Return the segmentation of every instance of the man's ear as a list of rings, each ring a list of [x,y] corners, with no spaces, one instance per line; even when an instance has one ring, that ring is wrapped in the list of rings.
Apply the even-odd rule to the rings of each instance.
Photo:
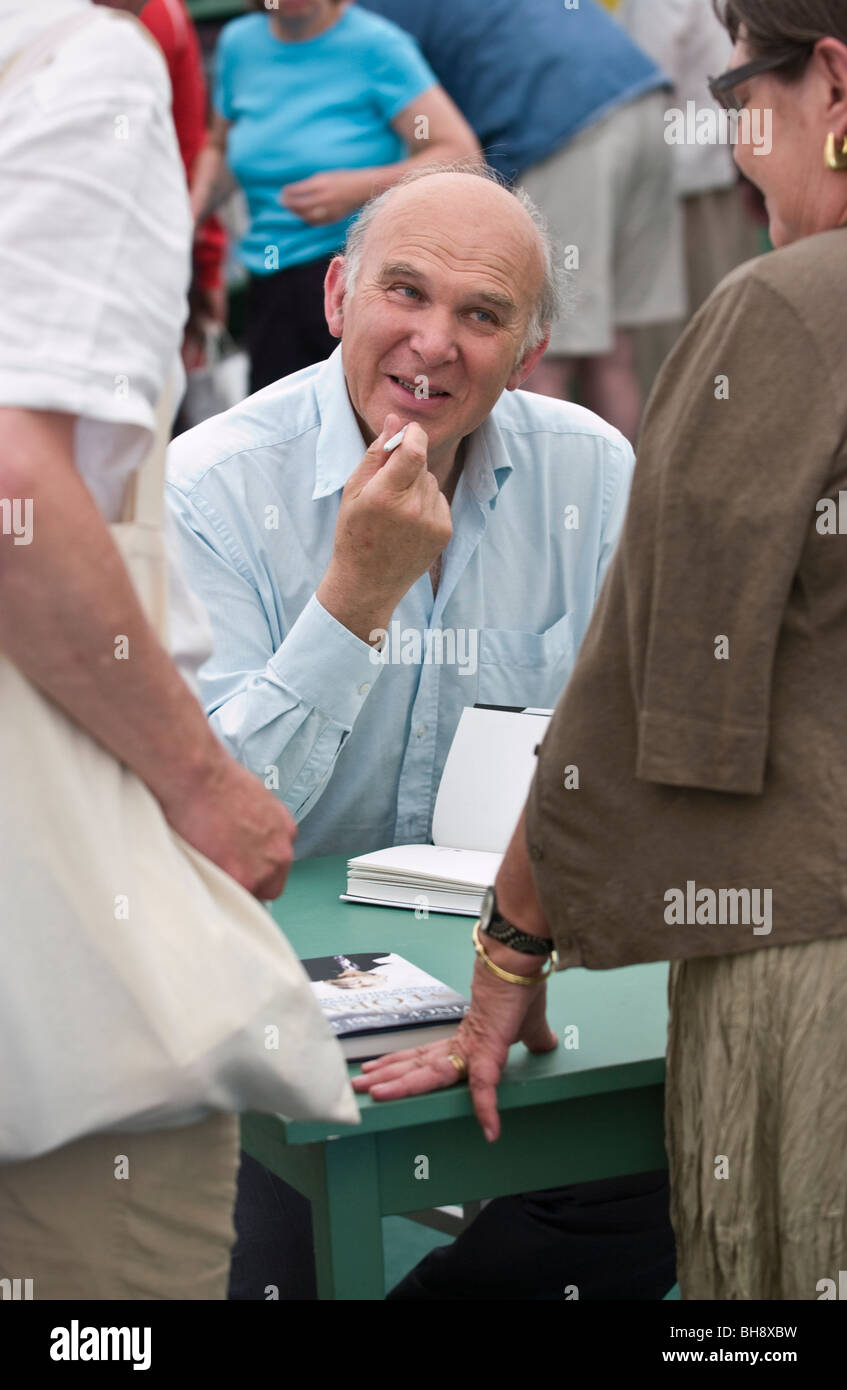
[[[343,256],[336,256],[331,261],[326,274],[324,285],[324,300],[325,316],[330,333],[337,338],[341,338],[343,325],[343,311],[342,304],[346,287],[346,268]]]
[[[550,340],[551,326],[548,325],[542,341],[534,348],[526,352],[515,366],[506,384],[506,389],[512,391],[518,388],[529,376],[535,368],[547,349]]]

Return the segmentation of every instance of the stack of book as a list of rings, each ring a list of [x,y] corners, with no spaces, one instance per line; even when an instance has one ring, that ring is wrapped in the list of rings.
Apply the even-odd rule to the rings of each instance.
[[[319,1003],[348,1060],[359,1061],[400,1049],[411,1048],[452,1036],[468,1007],[468,1001],[451,988],[400,956],[389,951],[313,958],[303,961]]]

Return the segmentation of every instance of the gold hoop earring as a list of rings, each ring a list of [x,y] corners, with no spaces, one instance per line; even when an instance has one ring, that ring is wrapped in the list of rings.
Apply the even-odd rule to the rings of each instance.
[[[842,148],[838,151],[834,132],[829,132],[825,147],[825,160],[827,168],[833,171],[840,172],[847,171],[847,136],[844,137]]]

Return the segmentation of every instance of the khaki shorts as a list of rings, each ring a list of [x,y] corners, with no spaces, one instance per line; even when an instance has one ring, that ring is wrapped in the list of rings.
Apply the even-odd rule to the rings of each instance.
[[[565,264],[579,256],[569,275],[573,301],[553,327],[549,353],[572,357],[604,354],[613,348],[615,330],[683,318],[686,308],[682,215],[674,184],[673,149],[664,140],[667,93],[660,91],[650,93],[618,109],[574,138],[550,157],[526,170],[519,181],[547,217],[551,233],[568,252]]]
[[[231,1248],[234,1240],[233,1212],[239,1152],[239,1128],[236,1116],[216,1114],[201,1122],[182,1128],[144,1134],[112,1133],[89,1136],[34,1160],[0,1167],[0,1278],[21,1281],[21,1298],[26,1296],[25,1280],[32,1280],[33,1299],[80,1300],[220,1300],[226,1298]]]
[[[727,274],[737,266],[761,253],[762,249],[760,231],[747,212],[741,184],[736,184],[729,187],[690,195],[682,198],[685,232],[686,274],[689,300],[688,313],[693,315]],[[639,328],[634,335],[636,371],[646,401],[660,368],[684,330],[687,322],[681,321]]]

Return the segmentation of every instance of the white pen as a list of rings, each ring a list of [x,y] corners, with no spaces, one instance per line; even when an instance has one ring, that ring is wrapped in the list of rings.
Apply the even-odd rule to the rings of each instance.
[[[384,444],[384,451],[388,453],[400,445],[408,428],[408,423]]]

